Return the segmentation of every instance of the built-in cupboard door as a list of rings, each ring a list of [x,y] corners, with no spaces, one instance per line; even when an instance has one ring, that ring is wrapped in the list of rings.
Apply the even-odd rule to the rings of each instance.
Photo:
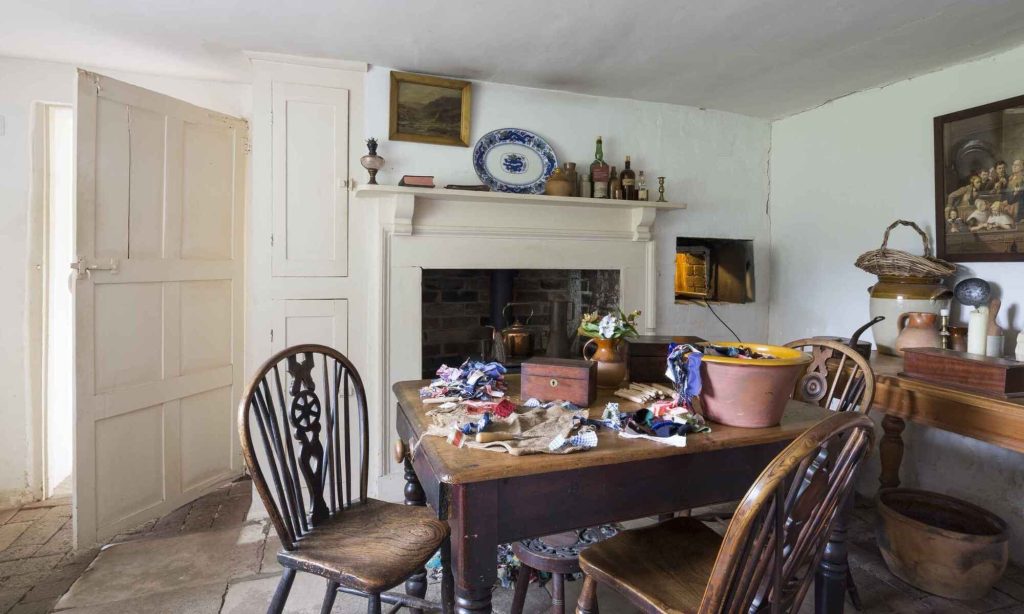
[[[274,276],[296,276],[319,277],[348,275],[348,204],[349,89],[274,82],[272,86],[272,129],[273,201],[272,268]]]
[[[275,301],[275,320],[273,328],[273,347],[274,351],[301,344],[320,344],[329,346],[348,356],[348,301],[343,299],[284,299]]]
[[[91,545],[169,511],[203,494],[208,488],[242,472],[234,411],[243,383],[243,220],[245,193],[247,122],[101,76],[79,71],[76,105],[76,228],[77,248],[75,304],[76,374],[74,493],[75,538],[79,547]]]

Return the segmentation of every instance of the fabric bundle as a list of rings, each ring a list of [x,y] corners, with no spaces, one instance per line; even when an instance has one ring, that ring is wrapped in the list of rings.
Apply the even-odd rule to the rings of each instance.
[[[506,370],[505,366],[497,362],[484,362],[468,359],[459,367],[441,366],[436,373],[438,377],[420,391],[420,398],[445,398],[465,400],[494,401],[504,397],[507,386],[504,380]]]

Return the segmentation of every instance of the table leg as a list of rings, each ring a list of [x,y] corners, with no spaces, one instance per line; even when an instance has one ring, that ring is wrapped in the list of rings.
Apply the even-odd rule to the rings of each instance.
[[[849,569],[846,536],[849,517],[852,511],[854,498],[852,493],[843,504],[835,520],[826,548],[815,575],[815,614],[842,614],[847,587],[847,581]]]
[[[453,486],[449,518],[451,535],[457,614],[491,613],[491,596],[493,587],[497,579],[496,553],[498,544],[497,537],[497,485],[495,481]]]
[[[902,418],[886,414],[881,422],[884,433],[879,445],[881,472],[879,481],[882,488],[894,488],[900,485],[899,473],[903,455],[904,445],[901,435],[907,425]]]
[[[403,456],[404,476],[406,483],[404,490],[405,504],[415,506],[426,506],[426,496],[413,467],[409,453]],[[427,576],[425,568],[421,568],[405,581],[406,594],[421,598],[425,597],[427,589]],[[423,614],[422,610],[409,608],[412,614]]]

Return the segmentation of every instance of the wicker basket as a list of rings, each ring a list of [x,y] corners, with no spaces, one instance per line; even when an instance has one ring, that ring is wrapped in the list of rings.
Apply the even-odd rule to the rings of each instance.
[[[897,220],[886,229],[881,248],[863,253],[857,258],[855,265],[866,272],[881,276],[898,277],[943,278],[953,275],[956,270],[956,265],[934,257],[926,234],[916,223],[904,220]],[[920,235],[924,248],[924,256],[913,255],[903,251],[887,248],[890,231],[898,225],[910,226]]]

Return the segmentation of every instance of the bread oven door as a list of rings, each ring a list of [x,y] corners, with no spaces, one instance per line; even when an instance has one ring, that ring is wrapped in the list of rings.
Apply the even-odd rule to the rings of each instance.
[[[712,277],[714,269],[713,256],[713,248],[709,246],[691,245],[677,247],[676,261],[675,292],[678,297],[693,299],[708,299],[713,298],[714,285]]]

